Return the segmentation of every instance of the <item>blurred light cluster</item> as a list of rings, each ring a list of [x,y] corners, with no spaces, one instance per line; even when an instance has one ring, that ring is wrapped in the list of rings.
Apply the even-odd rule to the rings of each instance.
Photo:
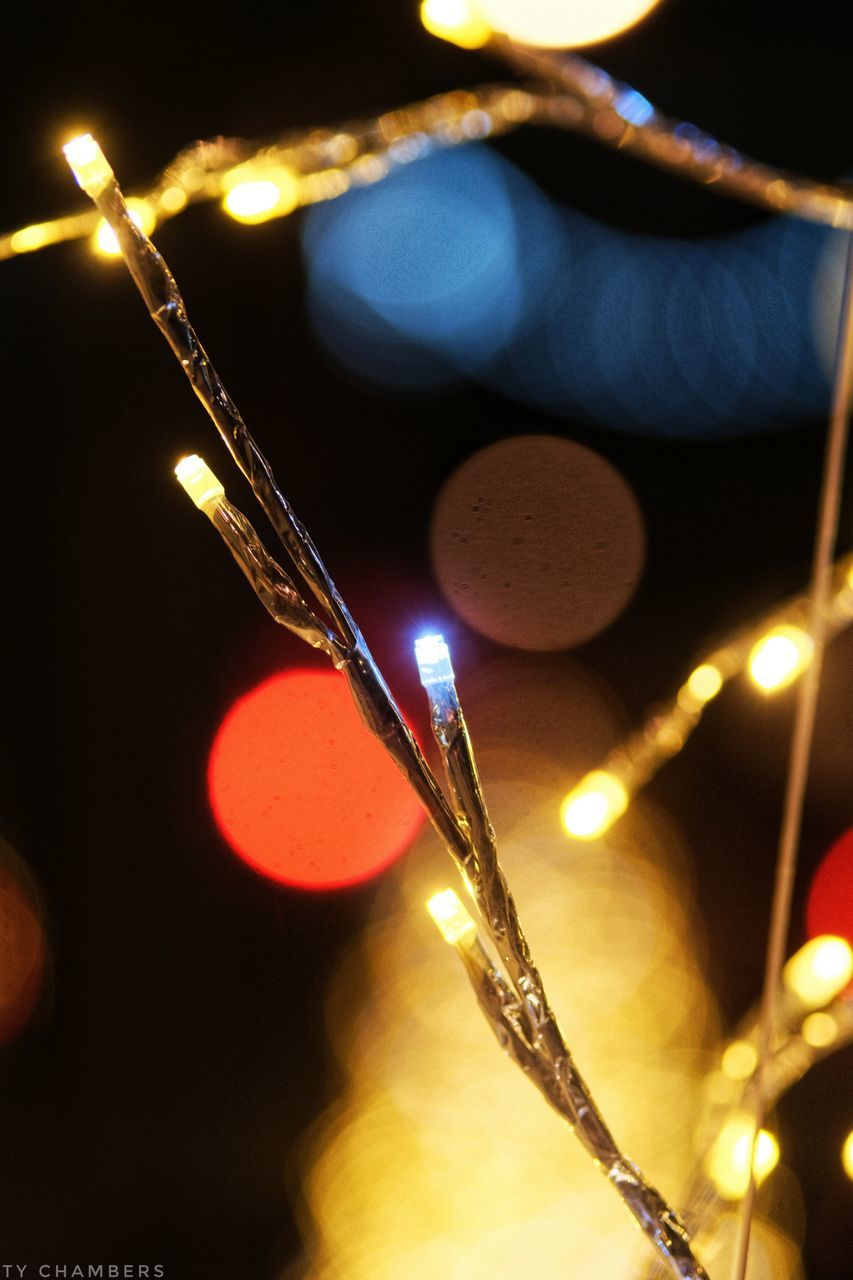
[[[700,720],[706,705],[719,694],[725,683],[744,670],[755,687],[769,696],[787,688],[805,671],[812,659],[814,644],[805,628],[808,608],[805,597],[786,602],[769,617],[740,628],[693,669],[674,697],[654,710],[645,725],[608,754],[601,766],[579,780],[564,799],[562,814],[566,832],[576,839],[594,839],[604,833],[627,810],[632,798],[686,742]],[[853,556],[848,554],[834,565],[831,593],[826,612],[827,635],[829,639],[848,628],[853,617]],[[848,905],[844,927],[834,931],[853,936],[853,909]],[[848,862],[847,885],[853,883],[849,854],[835,854],[837,860]],[[811,932],[831,932],[833,926],[827,924]]]
[[[821,259],[836,254],[832,230],[791,219],[773,219],[741,232],[698,241],[624,233],[573,210],[559,210],[509,163],[481,145],[452,152],[437,151],[421,163],[392,174],[379,186],[354,192],[308,213],[304,236],[312,319],[320,338],[338,360],[360,376],[397,389],[447,384],[464,374],[534,407],[627,431],[676,436],[728,436],[783,424],[825,410],[838,308],[838,290],[814,286]]]
[[[312,1280],[435,1280],[514,1280],[520,1274],[615,1280],[636,1276],[644,1246],[623,1207],[523,1076],[499,1051],[451,952],[438,944],[425,904],[451,942],[463,941],[474,929],[460,896],[447,888],[452,873],[445,854],[426,836],[386,883],[364,942],[338,973],[327,1005],[330,1034],[346,1069],[348,1088],[316,1130],[307,1157],[304,1275]],[[662,818],[641,807],[615,835],[569,858],[561,836],[555,772],[571,758],[589,757],[588,728],[595,722],[599,737],[616,729],[604,694],[581,668],[568,666],[564,686],[549,659],[502,659],[466,686],[466,707],[509,881],[574,1054],[619,1139],[653,1180],[676,1197],[696,1157],[691,1143],[716,1024],[716,1011],[697,962],[696,909],[684,892],[682,849]],[[757,1239],[778,1239],[787,1267],[758,1266],[755,1277],[792,1275],[798,1252],[782,1233],[760,1221]]]

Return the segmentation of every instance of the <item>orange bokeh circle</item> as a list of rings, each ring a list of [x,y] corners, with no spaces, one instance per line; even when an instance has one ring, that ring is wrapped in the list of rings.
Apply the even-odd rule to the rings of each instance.
[[[210,751],[208,771],[209,798],[217,824],[234,851],[259,872],[289,885],[316,890],[339,888],[369,879],[395,860],[411,842],[422,821],[420,806],[407,782],[376,739],[364,727],[344,679],[337,674],[293,669],[269,678],[236,701],[223,720]]]

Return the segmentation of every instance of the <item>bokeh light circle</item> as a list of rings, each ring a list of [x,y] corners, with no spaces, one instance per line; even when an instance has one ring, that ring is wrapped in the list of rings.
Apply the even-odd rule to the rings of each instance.
[[[572,0],[571,4],[562,0],[482,0],[477,0],[477,6],[493,29],[504,33],[521,42],[540,47],[577,47],[610,38],[633,26],[657,6],[660,0]]]
[[[41,989],[46,956],[45,938],[37,910],[16,876],[6,868],[0,865],[0,1046],[12,1040],[27,1022],[35,1007]]]
[[[434,508],[430,538],[432,562],[439,585],[450,604],[477,631],[502,644],[528,650],[558,650],[582,643],[605,628],[625,607],[640,577],[644,552],[644,527],[636,500],[624,480],[602,457],[581,445],[551,435],[510,438],[488,447],[468,459],[445,483]]]
[[[274,675],[237,700],[223,719],[211,749],[208,770],[209,796],[216,822],[235,852],[258,871],[286,884],[321,891],[355,884],[374,876],[405,850],[421,823],[421,810],[413,792],[382,747],[362,723],[345,680],[335,673],[295,670]]]
[[[844,938],[853,946],[853,827],[835,842],[820,864],[809,889],[806,912],[807,930],[810,937],[829,935]]]

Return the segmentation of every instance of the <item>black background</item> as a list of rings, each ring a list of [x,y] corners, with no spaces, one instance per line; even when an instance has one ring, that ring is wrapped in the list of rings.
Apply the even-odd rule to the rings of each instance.
[[[322,897],[289,891],[258,878],[231,855],[213,828],[204,791],[205,753],[222,714],[239,691],[306,654],[265,619],[170,476],[176,457],[195,450],[217,457],[209,426],[121,268],[96,263],[83,245],[68,245],[0,265],[4,563],[3,736],[0,831],[31,868],[41,889],[53,962],[53,981],[33,1024],[0,1058],[3,1134],[0,1167],[0,1262],[162,1261],[169,1277],[269,1277],[299,1253],[290,1207],[299,1136],[335,1090],[321,1014],[325,978],[371,904],[371,887]],[[751,440],[701,443],[641,439],[553,419],[473,387],[422,399],[377,393],[332,366],[305,323],[297,215],[248,232],[205,205],[191,209],[157,235],[208,350],[333,570],[405,706],[419,706],[406,649],[414,619],[437,598],[425,555],[425,526],[438,484],[478,446],[520,432],[555,432],[594,446],[626,476],[641,501],[649,534],[646,577],[628,611],[580,655],[614,687],[632,719],[670,690],[701,642],[800,586],[807,576],[824,433],[816,420]],[[1,221],[5,229],[83,207],[58,149],[79,125],[96,133],[127,190],[142,186],[188,141],[218,134],[263,137],[294,126],[340,122],[502,74],[483,56],[446,47],[423,33],[412,4],[368,1],[281,8],[272,20],[245,6],[175,7],[145,13],[88,6],[76,17],[25,10],[4,38]],[[850,169],[849,48],[837,8],[669,0],[638,30],[588,53],[663,108],[770,162],[831,178]],[[688,748],[651,788],[690,837],[717,990],[726,1018],[736,1020],[759,992],[791,697],[764,707],[732,689]],[[497,144],[553,196],[622,227],[692,236],[752,225],[764,216],[562,134],[526,130]],[[807,1272],[811,1280],[849,1275],[851,1194],[836,1153],[853,1120],[849,1051],[833,1057],[790,1097],[782,1116],[787,1159],[801,1176],[808,1207]],[[802,885],[830,841],[852,822],[849,788],[810,801],[802,848]],[[843,700],[852,647],[843,640],[829,652],[823,710]],[[469,634],[456,655],[460,677],[495,650]],[[791,945],[802,940],[802,888],[796,899]],[[853,509],[848,502],[840,546],[853,544]]]

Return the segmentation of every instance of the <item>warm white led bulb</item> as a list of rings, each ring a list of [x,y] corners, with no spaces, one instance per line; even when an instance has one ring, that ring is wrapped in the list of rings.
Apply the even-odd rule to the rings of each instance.
[[[561,812],[563,824],[569,835],[581,839],[594,839],[603,834],[626,810],[629,798],[627,791],[621,780],[607,770],[596,770],[585,776],[563,801]]]
[[[434,895],[427,903],[427,907],[433,919],[438,926],[445,941],[454,946],[466,938],[471,939],[476,933],[476,924],[453,889],[449,888]]]
[[[78,184],[90,197],[95,198],[114,180],[114,174],[99,145],[90,133],[76,136],[62,148]]]
[[[208,508],[214,508],[224,496],[224,487],[199,455],[190,455],[180,460],[175,469],[175,475],[187,493],[198,508],[209,513]]]

